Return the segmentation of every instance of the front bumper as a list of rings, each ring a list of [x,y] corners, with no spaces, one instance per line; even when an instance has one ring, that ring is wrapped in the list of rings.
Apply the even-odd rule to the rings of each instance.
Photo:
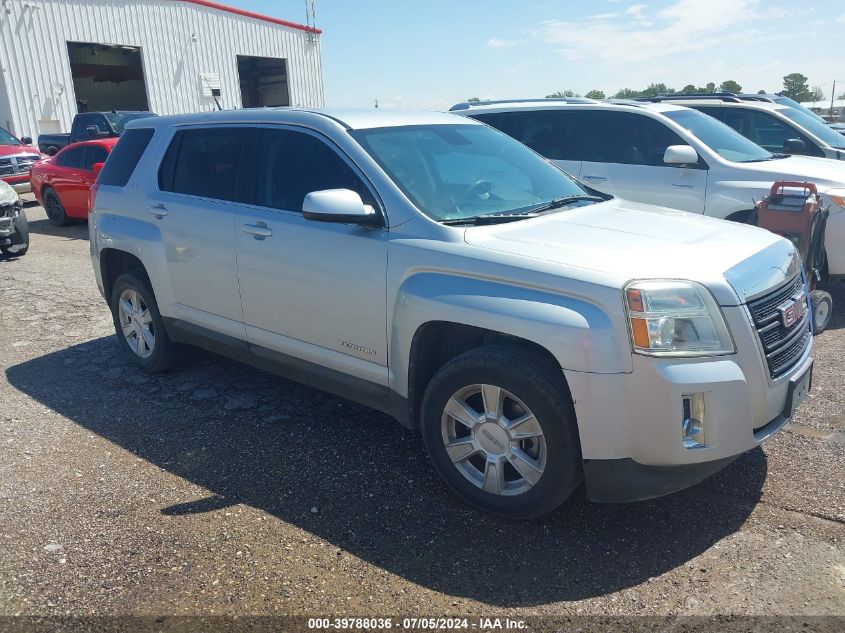
[[[775,380],[771,379],[746,307],[723,308],[730,329],[737,338],[737,353],[728,356],[693,359],[658,358],[634,355],[634,370],[628,374],[598,374],[566,373],[574,399],[581,441],[588,495],[595,501],[631,501],[655,497],[685,488],[698,482],[726,466],[740,455],[757,447],[785,426],[791,413],[787,407],[796,379],[810,370],[812,363],[812,341],[790,371]],[[692,448],[685,447],[682,423],[684,417],[683,398],[698,394],[703,400],[704,446]]]

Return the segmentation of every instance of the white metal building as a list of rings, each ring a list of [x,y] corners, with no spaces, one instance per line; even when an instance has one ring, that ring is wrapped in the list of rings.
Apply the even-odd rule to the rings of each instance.
[[[287,105],[320,108],[324,101],[319,29],[244,11],[205,0],[0,0],[0,125],[21,136],[68,132],[74,115],[80,111],[117,110],[151,110],[162,115],[216,109],[215,95],[224,109]]]

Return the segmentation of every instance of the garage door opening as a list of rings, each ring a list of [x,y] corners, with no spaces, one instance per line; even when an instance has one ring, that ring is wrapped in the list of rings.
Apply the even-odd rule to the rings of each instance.
[[[250,108],[290,106],[286,59],[269,58],[248,56],[238,56],[238,68],[243,108]]]
[[[72,42],[68,42],[68,51],[78,111],[149,110],[149,105],[143,71],[141,47]]]

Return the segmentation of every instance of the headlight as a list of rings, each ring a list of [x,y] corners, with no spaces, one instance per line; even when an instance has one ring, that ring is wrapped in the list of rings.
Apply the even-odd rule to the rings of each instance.
[[[667,280],[633,281],[625,289],[625,299],[632,341],[635,352],[655,356],[701,356],[731,354],[735,349],[721,310],[709,291],[703,286],[695,282]]]

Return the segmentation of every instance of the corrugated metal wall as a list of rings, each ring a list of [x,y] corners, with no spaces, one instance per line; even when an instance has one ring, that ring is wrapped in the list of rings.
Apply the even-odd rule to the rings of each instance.
[[[240,54],[287,59],[291,106],[322,107],[324,99],[319,37],[300,30],[177,0],[4,0],[0,0],[0,64],[8,105],[0,101],[0,124],[21,136],[34,136],[57,125],[67,132],[77,110],[67,49],[67,41],[136,46],[142,47],[144,72],[151,109],[161,115],[208,110],[215,108],[213,100],[202,96],[199,74],[215,73],[220,76],[222,91],[221,103],[224,108],[239,108],[241,99],[236,56]]]

